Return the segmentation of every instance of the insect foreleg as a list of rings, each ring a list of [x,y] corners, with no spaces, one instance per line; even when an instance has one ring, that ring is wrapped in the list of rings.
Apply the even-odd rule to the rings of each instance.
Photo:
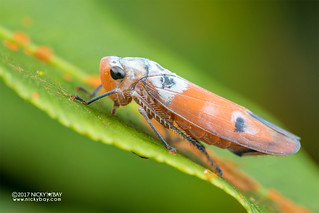
[[[112,109],[112,115],[115,115],[118,108],[119,108],[119,104],[116,102],[115,101]]]
[[[78,100],[82,102],[83,104],[88,105],[104,97],[120,92],[118,91],[120,90],[116,89],[111,91],[110,91],[91,99],[89,101],[85,101],[81,98],[78,96],[71,96],[71,100]]]
[[[158,132],[155,128],[153,124],[151,122],[145,110],[141,107],[137,110],[140,112],[140,113],[146,120],[152,129],[156,134],[163,144],[168,151],[173,154],[176,154],[176,150],[175,148],[168,145],[167,143]]]
[[[78,87],[77,86],[76,91],[81,91],[85,92],[88,96],[93,97],[95,97],[101,89],[102,88],[102,84],[100,84],[91,94],[89,91],[82,87]]]

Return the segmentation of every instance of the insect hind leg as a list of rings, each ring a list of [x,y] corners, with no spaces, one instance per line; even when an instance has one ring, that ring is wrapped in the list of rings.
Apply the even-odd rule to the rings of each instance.
[[[138,110],[140,113],[146,120],[152,129],[156,134],[163,144],[168,151],[173,154],[176,154],[176,149],[173,147],[172,147],[166,142],[155,128],[153,124],[151,122],[149,117],[148,116],[146,111],[141,107]]]
[[[219,167],[211,157],[206,150],[205,146],[201,144],[201,143],[196,140],[192,140],[194,141],[190,141],[197,149],[206,155],[206,157],[210,163],[213,167],[215,171],[220,175],[218,176],[222,176],[223,172],[222,171]]]
[[[188,141],[196,148],[204,154],[206,154],[205,155],[207,159],[210,163],[213,168],[213,170],[219,174],[221,177],[223,172],[222,171],[219,167],[211,157],[206,150],[205,146],[203,145],[198,141],[192,137],[182,132],[181,130],[174,126],[172,126],[172,129],[177,132],[177,133]]]

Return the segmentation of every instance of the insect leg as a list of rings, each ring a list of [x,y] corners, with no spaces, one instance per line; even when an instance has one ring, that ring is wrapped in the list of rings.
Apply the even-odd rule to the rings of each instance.
[[[116,102],[115,101],[112,109],[112,115],[115,115],[118,108],[119,108],[119,104]]]
[[[118,92],[118,90],[116,89],[111,91],[110,91],[96,97],[89,100],[90,101],[85,101],[81,98],[78,96],[71,96],[71,99],[72,101],[77,100],[81,101],[83,104],[88,105],[106,96],[114,94]]]
[[[97,96],[95,95],[101,90],[102,86],[102,84],[100,84],[91,94],[89,91],[82,87],[78,87],[77,86],[76,91],[83,91],[84,92],[91,97]]]
[[[199,150],[206,155],[206,156],[208,160],[211,164],[217,173],[218,173],[221,177],[223,173],[222,171],[219,167],[207,152],[205,146],[203,145],[199,142],[194,140],[195,141],[191,141],[192,144]]]
[[[168,151],[173,154],[176,154],[176,150],[175,148],[168,145],[167,143],[158,132],[153,125],[150,120],[145,110],[141,107],[138,110],[140,113],[146,120],[152,129],[156,134],[163,144]]]

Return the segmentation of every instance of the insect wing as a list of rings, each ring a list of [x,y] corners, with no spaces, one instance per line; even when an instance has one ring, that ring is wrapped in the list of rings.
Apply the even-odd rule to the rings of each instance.
[[[300,147],[299,139],[300,138],[254,114],[247,109],[241,106],[208,91],[178,76],[172,75],[162,75],[158,76],[149,76],[144,83],[144,87],[147,93],[157,100],[161,105],[174,114],[175,118],[177,116],[208,133],[212,134],[240,145],[264,153],[278,155],[287,155],[292,154],[298,151]]]

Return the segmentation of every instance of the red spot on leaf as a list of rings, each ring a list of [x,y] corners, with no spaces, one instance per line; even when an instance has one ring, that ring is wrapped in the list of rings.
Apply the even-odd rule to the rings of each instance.
[[[15,32],[13,36],[15,41],[22,44],[28,44],[30,41],[30,39],[25,33],[21,32]]]
[[[72,76],[68,74],[63,74],[62,76],[64,80],[69,82],[70,81],[72,80]]]
[[[40,60],[46,62],[50,62],[51,57],[53,53],[52,54],[52,50],[44,46],[39,46],[36,51],[35,50],[34,56]]]
[[[3,42],[4,46],[13,51],[17,51],[19,48],[17,44],[13,42],[7,41],[5,41]]]
[[[34,92],[32,95],[32,99],[38,99],[39,97],[38,93]]]

